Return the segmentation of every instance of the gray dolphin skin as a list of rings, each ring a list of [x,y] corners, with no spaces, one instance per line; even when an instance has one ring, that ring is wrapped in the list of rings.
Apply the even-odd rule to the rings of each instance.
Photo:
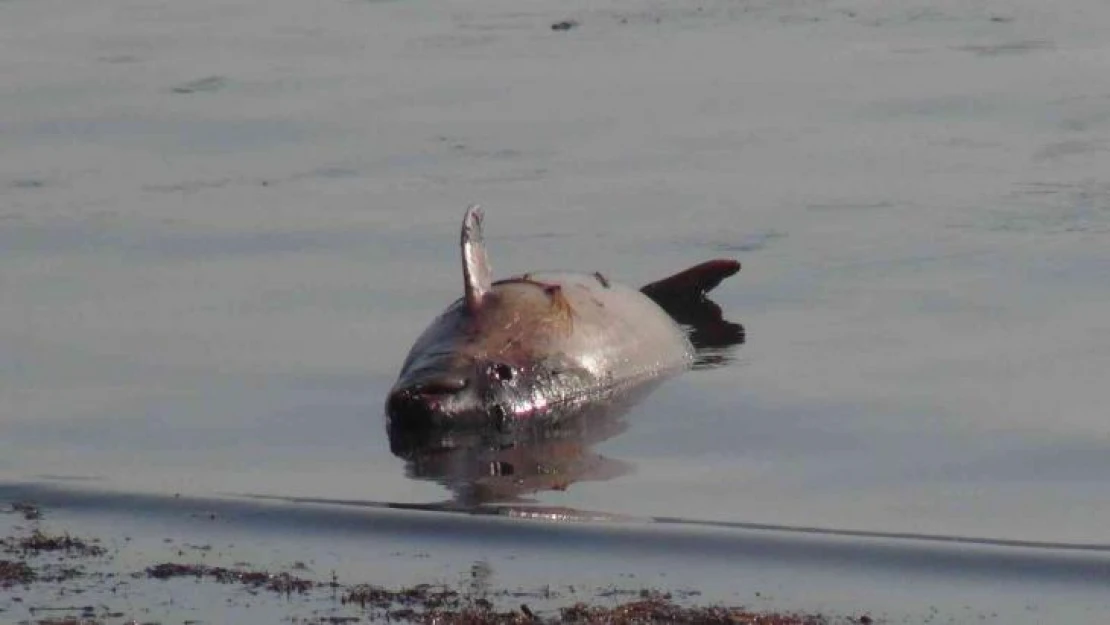
[[[618,284],[597,273],[534,272],[494,281],[482,237],[482,212],[476,205],[466,209],[461,232],[464,294],[431,323],[411,348],[385,406],[390,428],[477,427],[553,415],[637,389],[692,365],[695,351],[687,335],[666,310],[668,304],[699,300],[724,278],[740,270],[735,260],[712,260],[638,290]]]

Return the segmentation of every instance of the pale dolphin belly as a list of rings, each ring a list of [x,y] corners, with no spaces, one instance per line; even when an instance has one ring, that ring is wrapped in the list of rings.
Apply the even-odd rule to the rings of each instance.
[[[568,272],[537,272],[526,274],[529,279],[542,283],[558,285],[572,310],[572,330],[565,338],[561,348],[562,353],[593,374],[601,385],[632,382],[684,369],[692,363],[694,351],[683,330],[657,304],[637,290],[593,274]]]

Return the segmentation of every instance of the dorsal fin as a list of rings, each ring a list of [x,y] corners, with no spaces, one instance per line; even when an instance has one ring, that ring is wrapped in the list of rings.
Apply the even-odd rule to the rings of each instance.
[[[480,310],[484,297],[491,291],[491,271],[483,241],[482,230],[483,214],[479,205],[474,204],[467,208],[462,224],[460,240],[464,281],[465,298],[468,309],[474,314]]]
[[[724,279],[740,271],[740,262],[730,259],[717,259],[705,262],[658,281],[649,284],[641,288],[641,292],[666,309],[669,304],[701,300]]]

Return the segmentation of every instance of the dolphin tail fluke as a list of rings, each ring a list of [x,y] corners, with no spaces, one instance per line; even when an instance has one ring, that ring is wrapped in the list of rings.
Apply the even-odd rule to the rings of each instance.
[[[483,299],[491,290],[492,274],[483,240],[482,229],[483,214],[480,207],[476,204],[468,206],[463,220],[460,239],[464,280],[465,298],[467,306],[472,313],[477,313],[481,307]]]
[[[730,259],[718,259],[705,262],[666,278],[644,286],[641,291],[654,301],[678,323],[688,328],[690,341],[700,352],[708,348],[721,348],[744,343],[746,336],[744,326],[724,319],[720,307],[707,297],[707,293],[716,287],[722,280],[740,271],[740,263]],[[711,354],[705,357],[707,362],[716,357]]]
[[[738,261],[730,259],[718,259],[705,262],[658,281],[649,284],[641,288],[641,292],[666,309],[672,304],[697,302],[705,299],[707,293],[720,284],[724,279],[737,273],[741,266]]]

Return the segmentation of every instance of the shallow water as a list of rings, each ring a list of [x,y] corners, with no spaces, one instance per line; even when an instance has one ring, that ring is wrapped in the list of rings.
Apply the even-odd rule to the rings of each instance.
[[[10,484],[52,482],[132,493],[241,494],[363,502],[442,503],[453,495],[434,481],[409,478],[385,437],[381,405],[409,343],[461,289],[455,242],[463,206],[477,200],[487,207],[487,239],[497,275],[544,268],[599,270],[629,284],[642,284],[709,257],[738,257],[745,269],[716,290],[715,299],[749,334],[724,366],[691,372],[666,384],[627,415],[627,428],[587,450],[628,470],[530,495],[538,504],[607,514],[1045,542],[1106,544],[1110,515],[1110,423],[1102,396],[1110,367],[1110,108],[1104,2],[1081,1],[1050,9],[1034,2],[867,2],[543,3],[493,0],[444,7],[422,2],[198,2],[155,5],[114,0],[95,4],[14,1],[0,5],[0,409],[0,479]],[[549,26],[569,17],[580,25],[564,33]]]

